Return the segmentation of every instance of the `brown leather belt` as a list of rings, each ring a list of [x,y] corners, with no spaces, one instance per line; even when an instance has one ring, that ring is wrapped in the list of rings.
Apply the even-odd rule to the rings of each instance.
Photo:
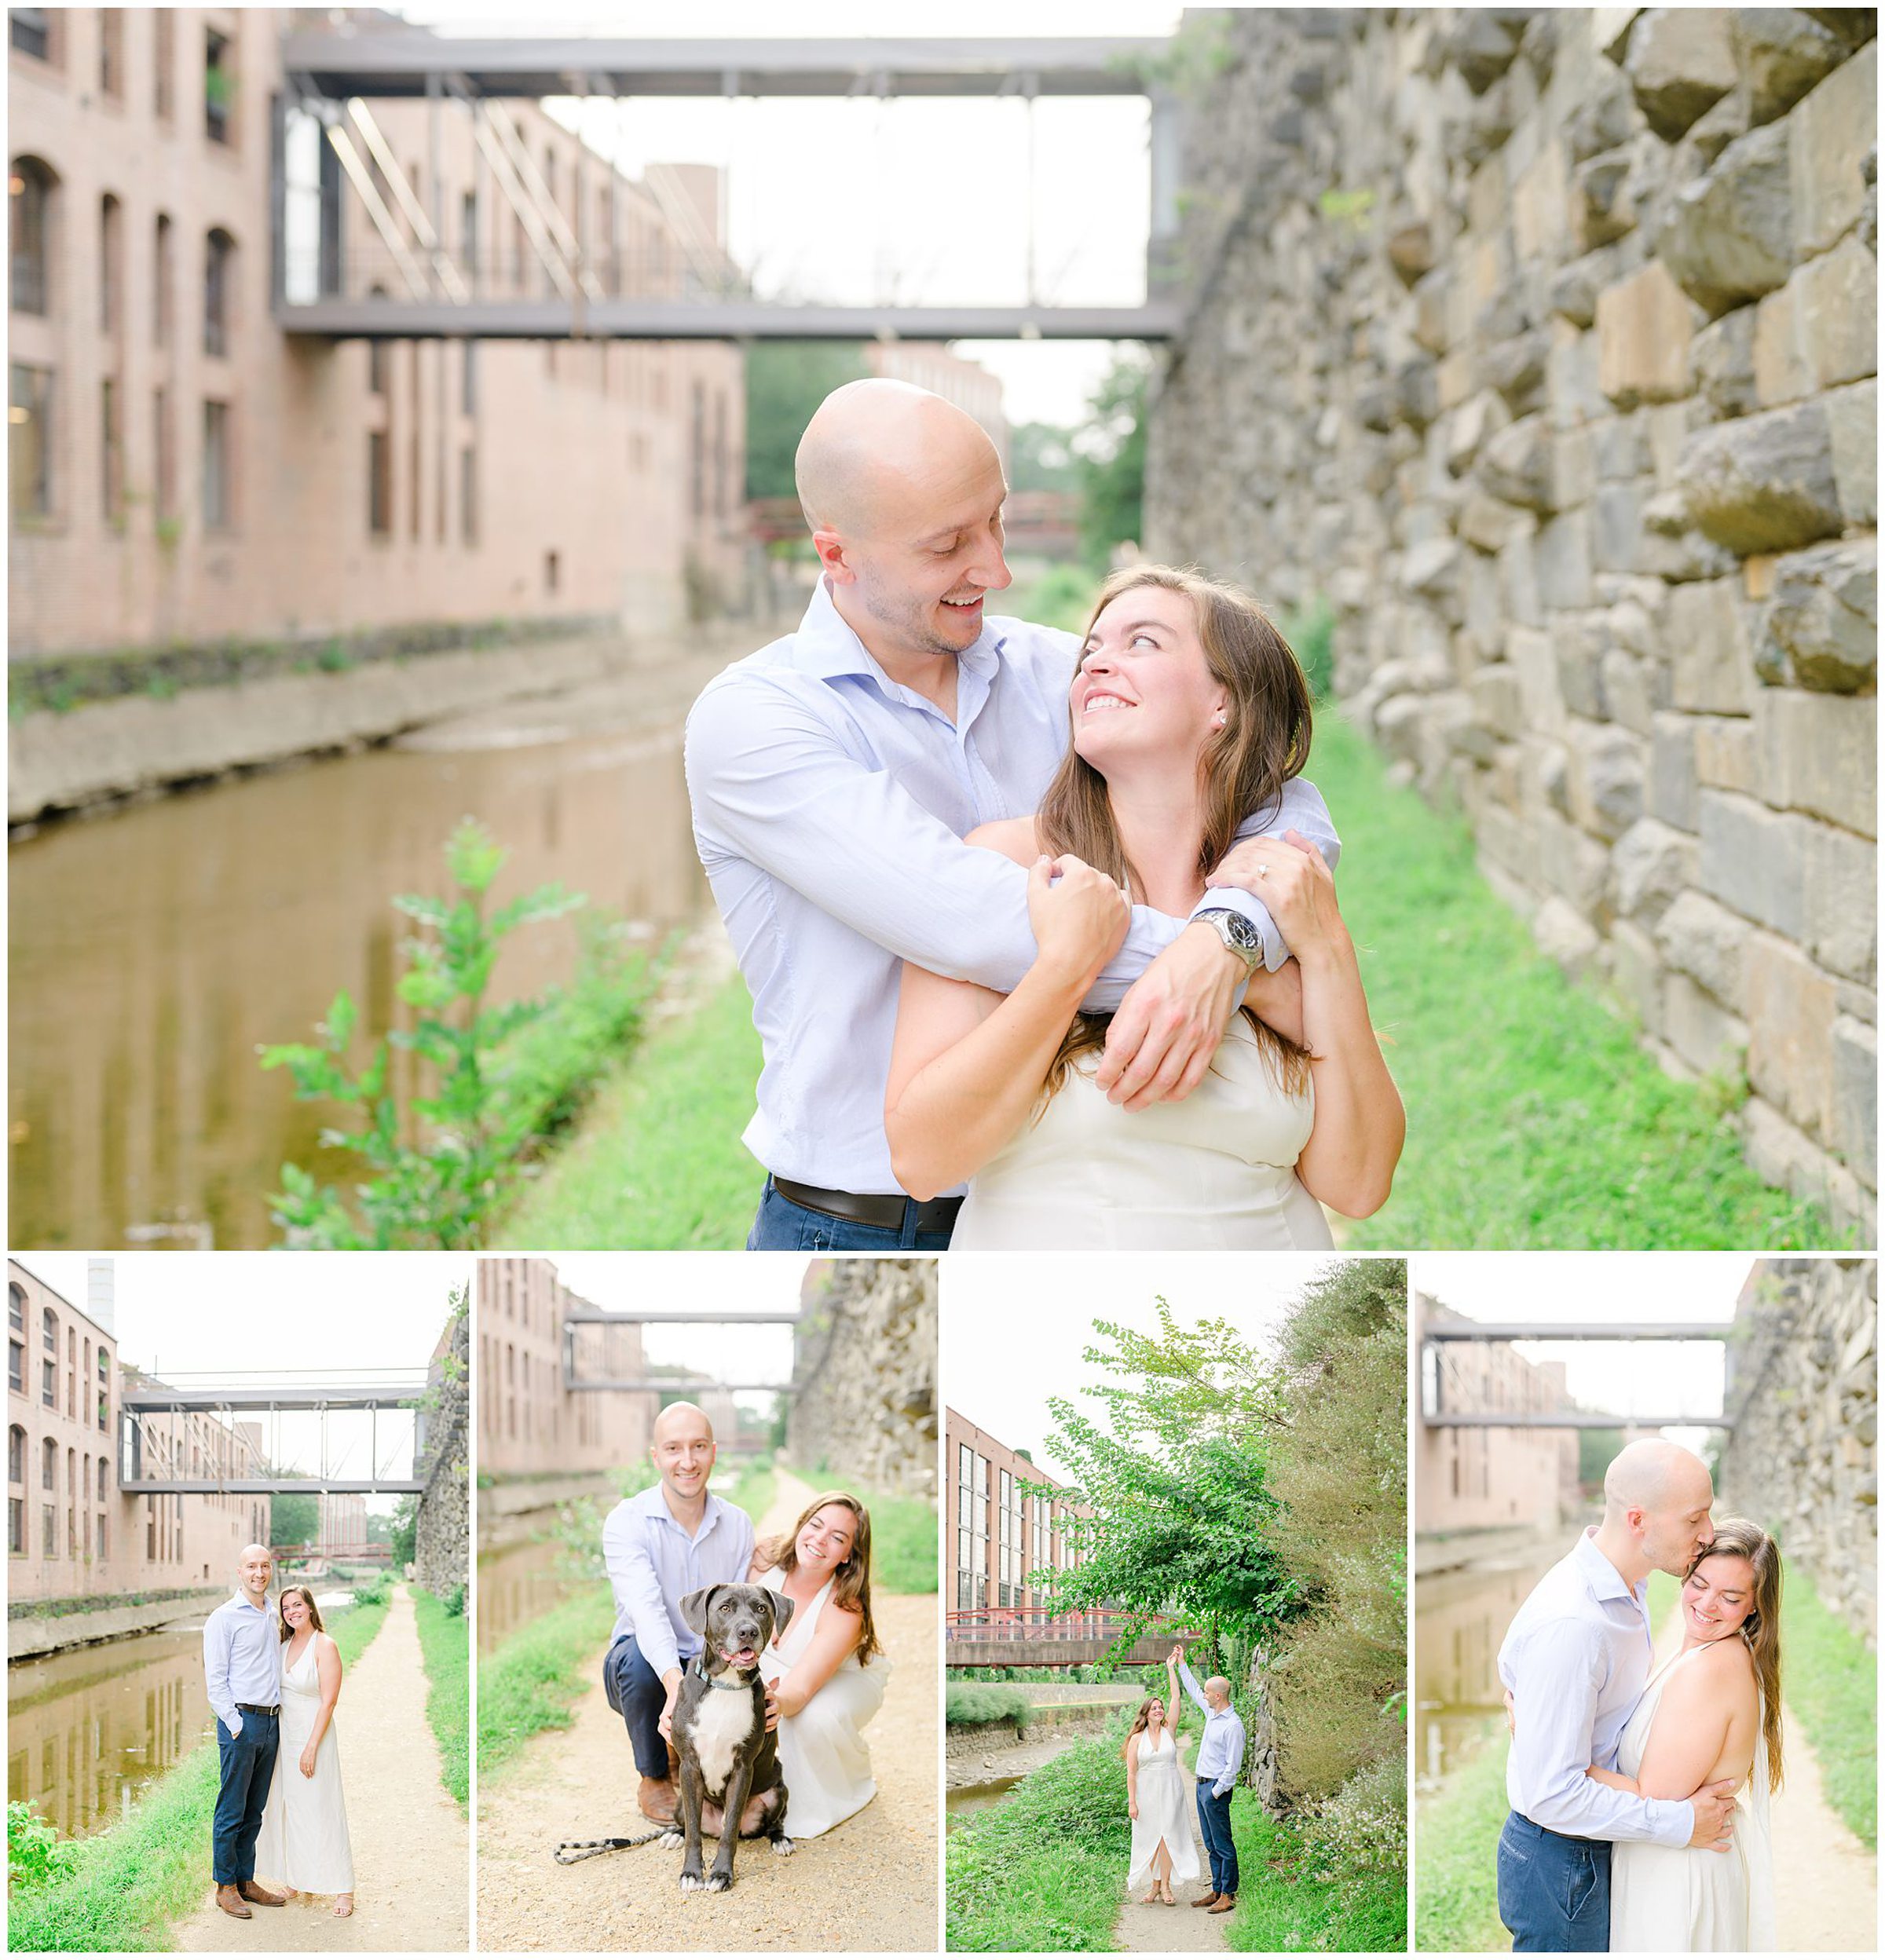
[[[807,1209],[868,1227],[898,1232],[906,1230],[910,1209],[914,1207],[914,1229],[921,1234],[950,1231],[963,1201],[961,1197],[941,1198],[919,1202],[901,1194],[855,1194],[801,1185],[774,1175],[774,1187],[790,1201]]]

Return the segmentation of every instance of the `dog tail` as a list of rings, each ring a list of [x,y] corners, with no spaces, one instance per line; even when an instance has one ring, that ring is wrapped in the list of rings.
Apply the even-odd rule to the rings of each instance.
[[[625,1848],[635,1848],[654,1841],[668,1834],[668,1827],[662,1827],[636,1837],[617,1837],[591,1841],[567,1841],[558,1845],[553,1855],[555,1862],[562,1865],[570,1865],[591,1857]]]

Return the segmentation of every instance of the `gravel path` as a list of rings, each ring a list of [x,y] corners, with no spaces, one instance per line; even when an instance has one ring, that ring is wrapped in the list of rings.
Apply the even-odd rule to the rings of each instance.
[[[254,1907],[251,1921],[236,1920],[215,1907],[213,1888],[197,1913],[177,1929],[176,1947],[186,1951],[464,1952],[470,1945],[468,1825],[457,1804],[442,1786],[437,1742],[424,1716],[427,1688],[412,1598],[401,1585],[395,1589],[387,1618],[361,1658],[346,1670],[334,1722],[341,1753],[357,1889],[357,1911],[349,1918],[334,1917],[331,1899],[301,1897],[280,1908]],[[259,1882],[279,1890],[274,1875],[258,1871]]]
[[[1805,1740],[1805,1731],[1784,1705],[1785,1783],[1771,1801],[1770,1817],[1775,1874],[1777,1926],[1783,1944],[1791,1951],[1869,1953],[1878,1947],[1876,1860],[1825,1802],[1817,1763]]]
[[[1196,1854],[1199,1877],[1197,1881],[1174,1881],[1172,1889],[1180,1902],[1177,1908],[1140,1903],[1150,1884],[1149,1877],[1123,1896],[1113,1950],[1126,1952],[1222,1952],[1228,1949],[1224,1930],[1227,1917],[1191,1909],[1190,1901],[1210,1889],[1210,1867],[1193,1804],[1188,1808],[1187,1818]]]
[[[867,1731],[879,1794],[861,1813],[783,1859],[770,1855],[762,1842],[741,1845],[730,1893],[686,1895],[677,1885],[680,1855],[654,1845],[559,1867],[551,1856],[557,1842],[646,1829],[633,1802],[637,1777],[622,1722],[607,1706],[600,1687],[600,1652],[587,1669],[594,1685],[574,1704],[573,1727],[544,1734],[479,1792],[478,1936],[481,1951],[935,1951],[939,1944],[938,1611],[935,1595],[875,1598],[879,1636],[893,1666],[884,1704]],[[789,1525],[815,1493],[783,1472],[760,1534]]]

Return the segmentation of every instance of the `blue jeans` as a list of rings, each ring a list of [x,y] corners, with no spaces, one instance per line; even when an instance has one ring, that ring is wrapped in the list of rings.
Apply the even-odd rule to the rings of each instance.
[[[658,1727],[667,1695],[661,1677],[640,1654],[632,1636],[624,1635],[613,1643],[604,1661],[603,1680],[607,1704],[622,1717],[627,1728],[637,1768],[642,1775],[661,1780],[669,1775],[668,1745]]]
[[[780,1194],[769,1176],[746,1248],[750,1250],[903,1252],[940,1252],[947,1249],[950,1233],[917,1230],[917,1201],[906,1201],[903,1227],[899,1230],[862,1225],[800,1205]]]
[[[241,1733],[232,1737],[218,1718],[217,1725],[221,1783],[213,1821],[213,1870],[217,1885],[237,1885],[254,1881],[256,1847],[279,1746],[279,1717],[243,1710]]]
[[[1221,1796],[1214,1794],[1210,1780],[1199,1778],[1196,1784],[1196,1804],[1201,1831],[1207,1852],[1213,1890],[1221,1896],[1233,1896],[1238,1890],[1239,1871],[1231,1822],[1231,1805],[1235,1786]]]
[[[1605,1841],[1568,1838],[1543,1829],[1517,1813],[1510,1813],[1499,1836],[1497,1856],[1497,1896],[1500,1919],[1513,1936],[1513,1951],[1601,1952],[1609,1951],[1611,1845]]]

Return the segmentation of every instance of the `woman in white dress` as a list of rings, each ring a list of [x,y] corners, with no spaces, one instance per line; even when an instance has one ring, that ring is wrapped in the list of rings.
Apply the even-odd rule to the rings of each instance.
[[[284,1587],[280,1600],[280,1636],[284,1643],[279,1753],[257,1845],[257,1868],[283,1880],[289,1897],[302,1892],[335,1896],[333,1914],[344,1918],[353,1913],[354,1878],[333,1715],[342,1685],[342,1665],[335,1643],[324,1630],[313,1596],[306,1586]]]
[[[951,1249],[1092,1247],[1327,1249],[1332,1242],[1322,1205],[1360,1217],[1385,1201],[1404,1135],[1404,1115],[1370,1022],[1356,960],[1322,856],[1296,832],[1232,843],[1245,814],[1271,807],[1309,755],[1311,714],[1308,688],[1288,645],[1247,594],[1191,572],[1142,565],[1115,575],[1103,589],[1070,696],[1072,743],[1037,815],[984,825],[967,839],[1027,866],[1037,960],[1010,996],[906,965],[886,1103],[886,1128],[899,1183],[921,1198],[972,1179]],[[1184,918],[1205,898],[1208,883],[1240,885],[1261,895],[1293,953],[1300,976],[1300,1020],[1285,1031],[1237,1013],[1202,1080],[1183,1100],[1166,1101],[1159,1080],[1117,1105],[1095,1080],[1109,1023],[1078,1008],[1127,931],[1129,901]],[[1266,982],[1266,1012],[1291,1020]]]
[[[1590,1778],[1647,1797],[1686,1798],[1705,1783],[1742,1781],[1728,1852],[1619,1841],[1612,1852],[1611,1950],[1709,1952],[1772,1951],[1776,1945],[1767,1799],[1781,1784],[1782,1764],[1779,1634],[1781,1565],[1777,1545],[1756,1524],[1731,1519],[1716,1524],[1712,1541],[1693,1563],[1682,1590],[1682,1641],[1679,1651],[1653,1677],[1620,1739],[1617,1772],[1588,1769]]]
[[[844,1492],[829,1492],[807,1508],[792,1531],[756,1546],[749,1578],[791,1600],[794,1609],[786,1628],[761,1655],[761,1674],[778,1691],[778,1747],[788,1794],[787,1832],[795,1841],[821,1835],[865,1807],[877,1794],[863,1731],[881,1706],[890,1665],[877,1642],[870,1605],[870,1527],[868,1511],[860,1501]]]
[[[1177,1906],[1171,1881],[1195,1878],[1199,1870],[1192,1827],[1190,1792],[1178,1742],[1177,1721],[1182,1709],[1175,1668],[1168,1662],[1168,1694],[1163,1699],[1154,1695],[1141,1704],[1127,1736],[1124,1749],[1132,1834],[1128,1890],[1149,1873],[1152,1883],[1142,1903]]]

